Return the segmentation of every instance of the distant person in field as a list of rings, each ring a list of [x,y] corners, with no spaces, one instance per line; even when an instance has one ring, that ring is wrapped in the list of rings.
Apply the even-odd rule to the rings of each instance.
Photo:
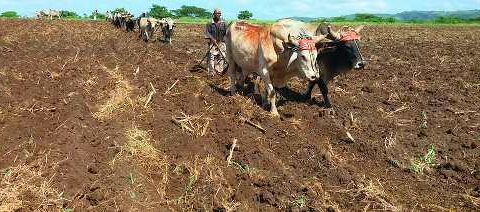
[[[205,32],[205,38],[209,40],[209,47],[210,51],[209,57],[208,72],[211,73],[215,71],[218,73],[222,73],[224,69],[224,65],[223,61],[227,58],[224,58],[226,51],[226,47],[224,38],[226,33],[227,28],[227,24],[221,19],[221,13],[220,9],[216,8],[213,12],[212,18],[212,22],[207,24]]]

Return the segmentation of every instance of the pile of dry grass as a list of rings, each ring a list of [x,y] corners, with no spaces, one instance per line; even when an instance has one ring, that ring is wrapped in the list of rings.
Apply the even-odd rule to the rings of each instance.
[[[41,166],[23,165],[9,168],[2,171],[2,177],[0,183],[0,211],[36,210],[47,210],[60,209],[63,204],[63,199],[61,198],[61,194],[52,187],[52,180],[54,176],[52,176],[48,179],[44,177]]]
[[[227,167],[225,161],[220,160],[212,156],[208,155],[204,159],[197,156],[192,160],[188,161],[182,163],[189,175],[188,181],[186,182],[184,193],[176,199],[176,204],[181,206],[185,209],[194,207],[195,203],[207,206],[219,205],[225,209],[225,211],[234,211],[238,209],[242,206],[242,203],[231,200],[231,196],[235,193],[235,189],[230,186],[224,171]]]
[[[388,196],[379,180],[375,181],[371,180],[367,182],[363,181],[355,184],[353,189],[343,190],[337,192],[346,193],[353,196],[354,198],[361,199],[361,201],[367,203],[365,207],[364,206],[364,211],[373,210],[377,209],[391,211],[401,211],[402,209],[394,205],[392,198]]]
[[[233,96],[236,106],[237,104],[240,108],[240,115],[245,118],[250,119],[252,119],[254,116],[256,108],[257,107],[253,101],[246,97],[237,94]]]
[[[120,151],[114,158],[111,163],[112,167],[119,161],[123,166],[126,163],[134,166],[135,167],[141,167],[140,172],[146,175],[155,187],[155,189],[162,199],[166,200],[166,189],[168,181],[168,170],[169,166],[166,155],[153,146],[150,134],[146,131],[141,130],[136,127],[127,130],[125,134],[127,139],[125,144],[120,147]],[[157,178],[160,174],[160,179]]]
[[[120,151],[115,157],[111,165],[114,166],[129,164],[142,169],[136,169],[136,175],[148,180],[149,184],[144,184],[134,185],[135,189],[148,189],[146,186],[150,184],[154,185],[162,200],[156,204],[164,204],[168,206],[179,207],[183,209],[190,209],[199,204],[206,206],[220,205],[228,211],[232,211],[241,206],[241,203],[231,200],[231,197],[236,191],[229,185],[225,171],[227,164],[224,160],[218,159],[212,156],[201,157],[197,156],[183,161],[179,161],[177,166],[173,171],[169,169],[170,166],[167,159],[167,156],[152,145],[151,137],[148,132],[135,127],[127,130],[126,135],[127,141],[120,147]],[[185,182],[185,186],[179,196],[170,196],[173,194],[167,194],[167,191],[174,188],[169,188],[169,173],[178,175],[187,174],[188,178]],[[137,199],[137,201],[143,201],[150,198],[146,197]],[[142,205],[149,205],[149,202],[142,202]]]
[[[206,135],[211,120],[213,119],[206,117],[204,117],[204,114],[194,115],[188,115],[183,112],[181,112],[180,111],[181,115],[172,117],[173,122],[175,123],[182,128],[183,131],[187,131],[188,132],[194,136],[202,136]]]
[[[118,72],[118,66],[113,70],[103,67],[106,72],[110,75],[110,77],[116,81],[115,89],[110,92],[109,97],[105,103],[98,106],[97,112],[94,112],[93,115],[96,118],[102,120],[106,120],[110,119],[115,112],[121,110],[129,105],[133,107],[134,104],[132,98],[131,100],[130,95],[133,89],[129,82],[125,80],[123,76]]]

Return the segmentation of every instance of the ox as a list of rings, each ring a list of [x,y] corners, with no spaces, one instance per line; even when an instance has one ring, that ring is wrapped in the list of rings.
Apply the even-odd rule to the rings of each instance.
[[[133,32],[135,27],[135,19],[133,19],[133,18],[129,16],[125,18],[125,27],[127,32]]]
[[[40,19],[46,17],[47,17],[51,20],[56,17],[59,18],[61,17],[61,13],[60,11],[52,10],[51,9],[47,11],[43,10],[40,11],[36,13],[37,18]]]
[[[311,98],[311,93],[316,83],[318,85],[324,99],[324,106],[330,109],[331,105],[328,95],[328,82],[341,73],[345,73],[353,69],[358,70],[363,69],[366,63],[361,53],[358,45],[358,41],[360,38],[358,34],[363,27],[364,26],[359,26],[354,29],[353,28],[345,27],[339,31],[332,31],[330,27],[324,24],[317,28],[316,34],[326,35],[335,42],[328,43],[318,46],[319,48],[317,59],[318,64],[320,68],[320,77],[317,81],[309,82],[304,93],[304,98],[309,99]]]
[[[147,18],[143,17],[145,18],[141,18],[136,22],[138,22],[139,30],[139,38],[143,38],[143,39],[146,43],[153,35],[156,29],[159,25],[161,23],[160,20],[153,18]]]
[[[160,22],[160,25],[162,32],[164,38],[163,39],[164,42],[169,42],[167,43],[171,44],[171,39],[175,25],[173,20],[171,18],[167,17],[168,18],[162,18]]]
[[[359,40],[359,33],[363,26],[359,26],[355,29],[348,27],[344,27],[338,31],[332,31],[330,27],[326,24],[315,25],[289,19],[282,19],[277,23],[280,23],[288,29],[297,29],[300,27],[315,35],[324,35],[333,42],[325,42],[316,46],[318,51],[317,62],[320,72],[320,76],[318,80],[309,82],[307,87],[303,95],[304,99],[311,99],[311,93],[315,85],[318,85],[324,99],[324,103],[325,107],[330,108],[331,104],[328,97],[328,89],[327,85],[335,76],[349,71],[353,69],[358,70],[364,68],[366,62],[360,52],[357,41]]]
[[[121,14],[117,12],[113,12],[112,20],[111,20],[113,25],[117,28],[121,28]]]
[[[318,68],[316,63],[317,51],[315,44],[319,43],[326,37],[325,35],[313,36],[300,26],[296,28],[287,26],[279,22],[269,26],[264,26],[254,25],[241,21],[232,23],[228,29],[225,37],[227,49],[227,59],[229,63],[230,83],[230,92],[235,93],[237,84],[243,87],[245,77],[252,73],[258,74],[265,83],[268,102],[271,106],[270,111],[273,116],[279,116],[276,106],[276,96],[274,87],[284,87],[288,79],[295,76],[305,78],[311,81],[315,81],[319,76]],[[240,69],[240,79],[237,83],[237,75]]]

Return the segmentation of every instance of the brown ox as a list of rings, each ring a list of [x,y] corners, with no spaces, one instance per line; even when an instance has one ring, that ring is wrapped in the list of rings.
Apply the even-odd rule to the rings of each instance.
[[[268,102],[271,106],[270,113],[275,116],[279,116],[276,106],[276,96],[274,87],[280,88],[285,86],[287,80],[295,76],[308,79],[310,81],[316,80],[320,76],[316,62],[317,50],[314,45],[326,37],[325,35],[313,36],[301,27],[289,27],[279,22],[268,26],[263,26],[255,25],[240,21],[232,23],[228,29],[225,37],[227,48],[227,58],[229,63],[230,83],[230,91],[234,94],[236,90],[236,85],[243,86],[245,77],[252,73],[256,73],[262,78],[265,83]],[[241,74],[238,78],[236,74]]]

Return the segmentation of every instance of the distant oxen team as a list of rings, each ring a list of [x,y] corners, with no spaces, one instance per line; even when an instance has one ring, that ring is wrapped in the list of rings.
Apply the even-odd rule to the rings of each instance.
[[[51,20],[54,18],[60,18],[61,16],[61,12],[57,10],[53,10],[49,9],[51,10],[43,10],[36,12],[36,15],[37,19],[42,19],[47,18]]]
[[[157,37],[157,40],[165,42],[171,44],[172,40],[172,36],[174,31],[175,25],[173,19],[167,17],[167,18],[158,19],[151,17],[147,17],[143,14],[135,18],[131,13],[127,12],[111,12],[107,11],[106,19],[112,23],[116,27],[122,29],[127,31],[125,32],[133,32],[138,28],[138,37],[146,42],[153,40]],[[155,35],[160,31],[162,32],[162,36]]]

